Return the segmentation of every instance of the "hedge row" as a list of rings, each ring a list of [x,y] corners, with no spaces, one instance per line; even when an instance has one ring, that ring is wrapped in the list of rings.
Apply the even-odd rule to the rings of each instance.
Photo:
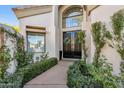
[[[4,79],[0,80],[0,87],[3,88],[14,88],[23,87],[24,84],[37,76],[49,69],[58,63],[57,58],[52,58],[48,59],[42,62],[39,62],[25,66],[26,67],[21,68],[16,72],[12,75],[8,77],[7,77]]]

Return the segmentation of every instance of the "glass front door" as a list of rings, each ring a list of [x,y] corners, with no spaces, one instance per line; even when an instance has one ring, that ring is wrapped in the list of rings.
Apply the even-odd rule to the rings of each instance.
[[[80,31],[71,31],[73,32],[69,31],[67,32],[63,32],[63,58],[81,58],[81,45],[78,41],[78,32]]]

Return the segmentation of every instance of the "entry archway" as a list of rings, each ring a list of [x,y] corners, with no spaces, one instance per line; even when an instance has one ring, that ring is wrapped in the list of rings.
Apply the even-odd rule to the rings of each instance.
[[[78,58],[80,59],[82,55],[82,53],[81,44],[79,43],[77,39],[78,39],[78,32],[80,32],[82,27],[83,15],[83,8],[80,6],[71,6],[69,7],[68,7],[63,11],[62,16],[62,22],[61,20],[62,24],[61,26],[62,30],[62,42],[63,58]]]

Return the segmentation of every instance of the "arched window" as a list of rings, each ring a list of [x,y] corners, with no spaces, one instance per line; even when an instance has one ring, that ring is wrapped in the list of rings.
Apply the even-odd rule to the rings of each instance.
[[[66,11],[63,13],[63,28],[77,27],[80,27],[82,23],[83,17],[83,9],[80,7],[73,7],[71,8],[70,8]]]

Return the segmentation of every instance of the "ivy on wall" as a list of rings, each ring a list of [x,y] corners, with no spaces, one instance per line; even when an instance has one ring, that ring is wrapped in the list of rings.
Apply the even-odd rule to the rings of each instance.
[[[18,62],[18,68],[20,68],[29,64],[29,62],[32,62],[33,58],[33,53],[28,53],[30,52],[25,51],[24,46],[24,39],[22,38],[17,38],[17,47],[16,58]]]
[[[8,68],[9,64],[9,63],[11,60],[12,59],[10,54],[9,51],[10,51],[7,47],[3,45],[4,46],[0,47],[0,78],[2,78],[3,79],[5,75],[6,69]]]
[[[94,59],[92,64],[90,64],[86,63],[86,59],[85,61],[84,58],[78,62],[77,62],[70,67],[68,71],[68,78],[67,78],[68,80],[67,84],[69,87],[86,88],[90,87],[93,88],[113,88],[120,87],[120,82],[118,82],[118,77],[114,76],[112,72],[113,71],[112,64],[108,63],[106,58],[105,57],[100,55],[101,50],[107,42],[106,41],[112,38],[112,37],[110,33],[106,28],[104,24],[101,22],[97,22],[93,24],[92,25],[92,33],[94,41],[94,42],[96,49]],[[81,34],[81,39],[80,39],[82,43],[83,44],[84,44],[85,40],[84,36],[85,38],[84,32],[82,36]],[[86,46],[84,49],[85,50]]]
[[[112,15],[114,16],[111,16],[112,28],[113,32],[112,33],[112,37],[113,37],[110,44],[111,44],[112,47],[116,49],[119,54],[120,54],[122,61],[120,65],[121,66],[120,71],[121,69],[121,77],[123,87],[124,85],[124,80],[123,82],[124,78],[124,9],[123,9],[121,10],[120,10],[117,12]]]
[[[105,24],[103,24],[103,23],[99,21],[100,22],[96,22],[92,24],[92,34],[94,42],[96,48],[94,56],[94,63],[97,67],[98,63],[98,62],[100,55],[101,49],[103,48],[106,43],[107,39],[111,39],[112,37],[110,33],[106,28]]]
[[[1,23],[0,24],[2,24],[6,26],[10,27],[17,32],[21,31],[20,30],[18,26],[13,26],[9,24]]]
[[[111,18],[113,31],[115,36],[116,41],[117,40],[120,40],[122,37],[122,33],[124,26],[124,10],[121,10],[119,11],[114,14],[113,15]]]
[[[111,41],[112,48],[113,46],[118,52],[123,60],[124,60],[124,46],[123,48],[124,44],[124,30],[123,32],[124,26],[124,10],[121,10],[119,11],[112,15],[114,16],[111,16],[112,28],[113,29],[112,36],[113,37]]]
[[[6,75],[6,70],[8,69],[9,65],[9,64],[13,59],[17,59],[16,58],[15,56],[12,57],[10,53],[11,50],[10,50],[8,46],[7,47],[4,41],[4,44],[0,46],[0,78],[2,78],[3,79]],[[5,40],[9,37],[13,38],[14,39],[21,38],[17,36],[17,33],[13,28],[11,29],[12,28],[8,29],[4,28],[9,26],[4,25],[0,27],[2,29],[0,31],[6,34],[2,34],[7,36],[4,38]],[[14,33],[13,33],[10,31],[8,30],[13,30]],[[11,42],[15,43],[15,41],[11,40]],[[13,49],[12,51],[14,51]],[[16,49],[16,46],[15,47]]]
[[[14,58],[11,57],[10,50],[4,43],[2,46],[1,44],[0,51],[0,78],[2,78],[3,79],[6,75],[6,71],[9,66],[9,62]],[[3,27],[2,26],[0,31],[6,33],[6,34],[11,36],[15,38],[16,36],[15,32],[14,34],[8,31],[5,31],[7,30]],[[3,33],[3,35],[4,35],[4,34]]]
[[[81,43],[81,46],[83,50],[83,58],[85,61],[86,63],[87,53],[87,49],[85,43],[86,43],[85,40],[86,34],[85,36],[85,31],[80,31],[80,33],[79,31],[77,35],[78,37],[78,41],[77,39],[78,43]]]

